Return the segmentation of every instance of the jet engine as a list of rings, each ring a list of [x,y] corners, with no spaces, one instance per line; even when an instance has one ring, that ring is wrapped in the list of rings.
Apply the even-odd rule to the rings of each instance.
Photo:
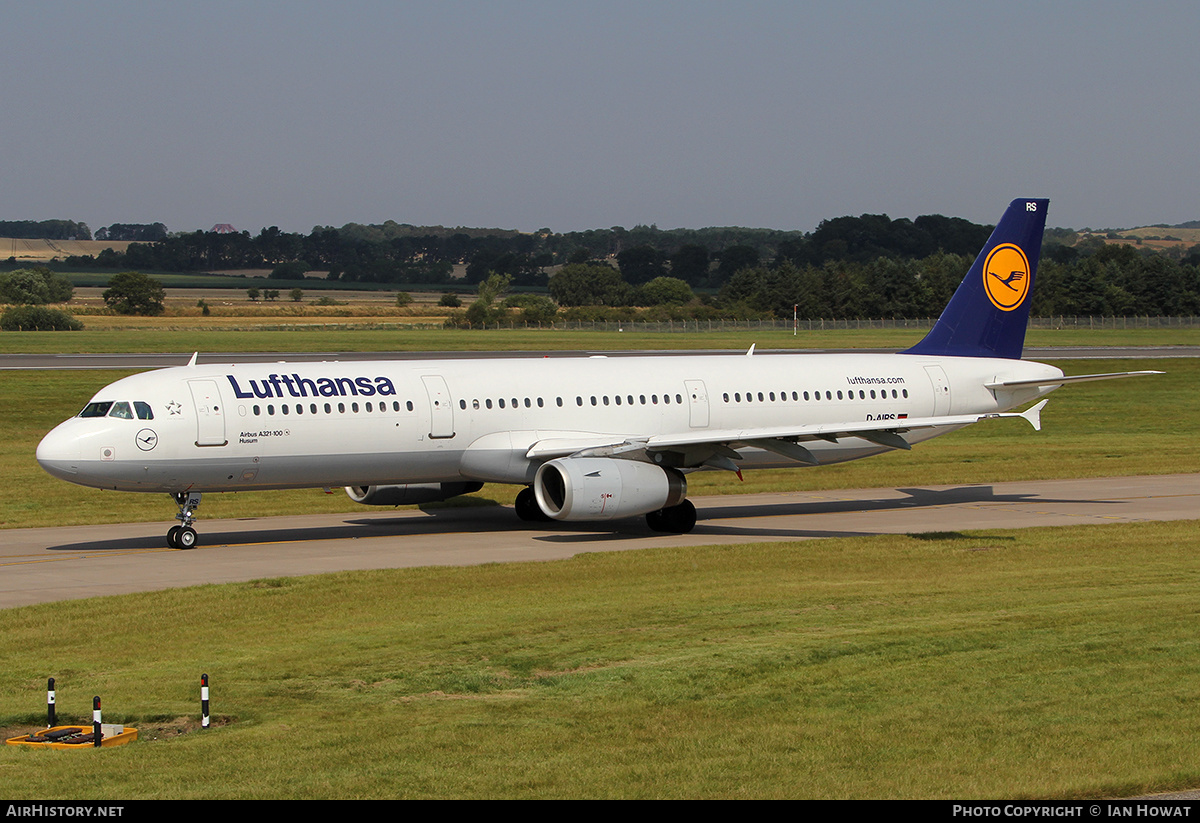
[[[471,481],[377,486],[345,486],[348,496],[355,502],[366,505],[387,506],[410,505],[441,501],[457,496],[474,492],[482,488],[483,483]]]
[[[608,520],[646,514],[679,504],[686,496],[686,480],[680,472],[644,462],[609,458],[567,457],[550,461],[538,468],[533,486],[539,508],[553,520],[571,521]]]

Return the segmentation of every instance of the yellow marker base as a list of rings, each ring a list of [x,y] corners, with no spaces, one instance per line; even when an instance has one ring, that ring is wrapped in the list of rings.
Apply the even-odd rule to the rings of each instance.
[[[9,745],[19,745],[44,748],[87,750],[95,748],[92,736],[92,726],[74,726],[58,726],[37,733],[11,738],[5,742]],[[108,747],[124,745],[137,739],[137,729],[103,724],[101,747]]]

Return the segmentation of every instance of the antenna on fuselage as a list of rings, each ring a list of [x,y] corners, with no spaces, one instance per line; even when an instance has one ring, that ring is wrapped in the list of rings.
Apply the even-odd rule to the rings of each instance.
[[[194,352],[192,356],[187,364],[188,367],[195,367],[197,364],[198,352]]]
[[[753,356],[755,349],[755,345],[757,344],[752,344],[748,350],[745,356],[749,356],[747,357]]]

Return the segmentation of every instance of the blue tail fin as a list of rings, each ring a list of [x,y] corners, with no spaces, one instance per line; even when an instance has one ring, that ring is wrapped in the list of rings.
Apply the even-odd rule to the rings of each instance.
[[[1019,199],[1012,202],[932,330],[918,343],[903,354],[1021,358],[1034,280],[1039,258],[1048,205],[1048,199]]]

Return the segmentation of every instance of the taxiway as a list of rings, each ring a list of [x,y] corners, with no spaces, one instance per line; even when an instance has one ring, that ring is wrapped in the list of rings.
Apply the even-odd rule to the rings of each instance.
[[[903,534],[1164,520],[1196,519],[1200,510],[1200,474],[1001,483],[982,485],[820,491],[693,498],[700,513],[696,529],[687,535],[666,535],[649,531],[641,518],[597,528],[587,523],[526,524],[507,507],[445,508],[428,511],[370,509],[344,514],[199,521],[200,545],[189,551],[167,549],[164,537],[167,522],[5,530],[0,545],[0,608],[79,598],[345,570],[555,560],[586,552],[792,540],[888,533]]]

